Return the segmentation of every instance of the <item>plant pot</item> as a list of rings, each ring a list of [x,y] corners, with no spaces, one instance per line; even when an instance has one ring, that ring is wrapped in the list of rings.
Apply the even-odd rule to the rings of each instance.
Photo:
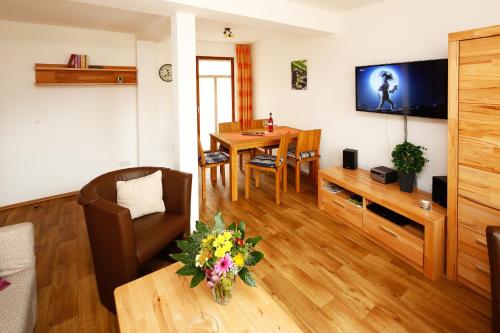
[[[416,177],[416,173],[410,173],[400,172],[398,174],[398,178],[401,192],[409,192],[409,193],[413,192]]]

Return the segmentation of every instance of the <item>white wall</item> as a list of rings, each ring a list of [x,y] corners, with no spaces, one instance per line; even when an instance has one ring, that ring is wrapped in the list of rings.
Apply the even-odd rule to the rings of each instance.
[[[281,35],[273,35],[267,40],[255,43],[253,47],[254,79],[254,109],[257,117],[263,117],[272,111],[276,122],[304,129],[322,128],[322,167],[341,164],[343,148],[354,148],[359,150],[359,167],[367,169],[380,165],[390,165],[390,151],[403,140],[403,117],[355,112],[354,66],[442,58],[447,58],[447,34],[450,32],[491,25],[500,23],[500,0],[473,1],[469,0],[416,1],[406,0],[390,0],[349,12],[341,18],[336,35],[313,39]],[[428,147],[427,156],[431,161],[419,177],[419,187],[431,191],[432,175],[446,175],[447,151],[447,121],[409,117],[409,141]],[[291,90],[290,60],[308,59],[308,91]]]
[[[136,90],[135,86],[39,87],[34,85],[35,75],[33,67],[35,63],[66,63],[71,53],[88,53],[91,64],[116,65],[135,65],[135,36],[128,34],[14,22],[0,21],[0,94],[0,206],[80,189],[86,183],[97,175],[107,171],[120,168],[120,162],[127,162],[132,166],[137,164],[137,147]]]

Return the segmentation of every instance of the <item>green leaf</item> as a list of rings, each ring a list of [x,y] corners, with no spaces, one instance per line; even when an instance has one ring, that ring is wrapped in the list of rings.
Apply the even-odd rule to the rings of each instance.
[[[262,239],[262,237],[260,236],[256,236],[258,237],[248,238],[246,241],[246,243],[251,244],[254,248]]]
[[[205,279],[205,275],[201,270],[197,270],[191,281],[190,288],[192,288],[196,287],[199,283]]]
[[[245,284],[252,287],[256,287],[256,283],[253,277],[252,273],[250,273],[246,267],[242,269],[241,269],[238,274],[240,278],[244,281]]]
[[[170,254],[170,256],[171,258],[180,262],[186,265],[190,263],[191,259],[188,253],[182,252],[184,253],[180,253]]]
[[[240,224],[238,225],[238,229],[241,233],[241,238],[244,239],[245,235],[245,223],[244,221],[240,221]]]
[[[264,254],[262,252],[258,251],[255,251],[251,252],[246,262],[247,265],[250,266],[254,266],[264,258]]]
[[[236,226],[234,222],[230,224],[227,229],[231,231],[236,231]]]
[[[223,219],[223,217],[221,211],[220,211],[216,213],[214,217],[214,228],[217,230],[224,230],[225,228],[225,223]]]
[[[189,242],[186,240],[177,240],[176,243],[178,248],[184,251],[187,251],[189,248]]]
[[[176,274],[183,276],[188,276],[195,275],[198,270],[199,272],[199,269],[195,267],[186,265],[176,271]]]
[[[200,221],[196,221],[196,231],[201,232],[208,232],[208,227],[204,222]]]

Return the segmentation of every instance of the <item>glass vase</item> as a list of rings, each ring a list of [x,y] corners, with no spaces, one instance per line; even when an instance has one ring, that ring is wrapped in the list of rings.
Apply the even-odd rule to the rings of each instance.
[[[216,302],[222,305],[224,305],[228,304],[232,297],[233,288],[234,286],[235,280],[236,279],[232,278],[231,279],[227,279],[227,281],[222,281],[222,280],[218,282],[211,288],[212,294],[213,297]]]

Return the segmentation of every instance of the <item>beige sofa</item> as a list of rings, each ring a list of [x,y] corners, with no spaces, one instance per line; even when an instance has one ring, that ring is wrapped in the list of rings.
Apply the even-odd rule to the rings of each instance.
[[[32,223],[23,223],[0,228],[0,276],[12,284],[0,292],[0,332],[5,333],[9,333],[32,332],[36,323],[37,313],[37,293],[34,244],[34,232]]]

